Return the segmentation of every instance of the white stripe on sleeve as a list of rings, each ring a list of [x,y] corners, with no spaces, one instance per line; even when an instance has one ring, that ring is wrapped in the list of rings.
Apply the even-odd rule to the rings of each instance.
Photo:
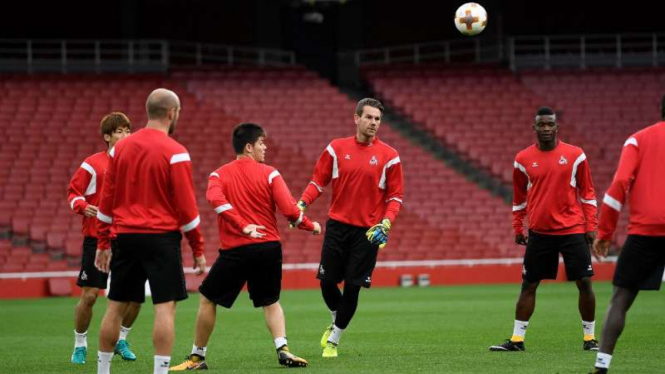
[[[74,209],[74,205],[77,200],[84,200],[85,202],[85,198],[81,196],[77,196],[79,197],[75,197],[70,203],[70,206],[72,210]]]
[[[178,154],[174,154],[171,158],[170,163],[172,165],[180,162],[191,161],[188,153],[182,153]]]
[[[622,208],[622,204],[617,200],[608,194],[606,193],[604,197],[603,202],[604,203],[613,209],[619,212],[620,212]]]
[[[269,178],[269,184],[272,184],[273,179],[280,175],[280,173],[276,170],[274,170],[274,171],[270,173]]]
[[[527,202],[524,202],[524,203],[517,205],[513,205],[512,210],[513,212],[523,210],[526,208]]]
[[[196,216],[192,221],[181,227],[181,229],[183,232],[187,232],[192,230],[196,228],[200,223],[200,216]]]
[[[219,214],[225,211],[233,209],[232,205],[227,203],[214,208],[214,211],[218,214]]]
[[[335,179],[339,177],[338,162],[338,160],[335,152],[331,145],[329,144],[326,149],[333,159],[332,175],[332,179]]]
[[[113,220],[112,217],[108,216],[104,214],[100,211],[98,209],[97,214],[97,219],[103,222],[108,224],[112,224]]]
[[[398,156],[387,162],[382,171],[382,173],[379,184],[379,188],[385,190],[386,186],[386,171],[391,167],[401,162],[399,156]]]
[[[636,147],[638,147],[638,143],[635,137],[630,137],[625,141],[624,146],[624,147],[632,144],[633,145]]]
[[[579,164],[586,160],[586,156],[583,152],[575,161],[573,165],[572,173],[571,177],[570,184],[573,188],[577,186],[576,175]]]
[[[96,172],[92,166],[85,162],[81,163],[81,167],[89,173],[91,174],[91,179],[84,194],[84,196],[88,196],[96,193]]]

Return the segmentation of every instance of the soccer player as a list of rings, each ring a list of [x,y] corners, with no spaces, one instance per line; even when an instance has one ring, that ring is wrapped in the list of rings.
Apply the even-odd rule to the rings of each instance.
[[[287,345],[284,313],[279,302],[282,272],[282,252],[275,214],[275,206],[293,226],[318,234],[322,231],[318,223],[310,221],[297,206],[283,178],[275,168],[264,164],[266,147],[265,143],[266,133],[259,125],[251,123],[241,123],[233,130],[232,143],[237,156],[236,160],[224,165],[210,174],[206,197],[218,215],[217,219],[221,246],[218,258],[200,287],[200,302],[197,316],[195,340],[191,353],[183,363],[172,368],[171,371],[206,370],[208,366],[205,360],[208,342],[216,321],[216,305],[230,309],[242,288],[247,282],[249,294],[254,306],[263,308],[267,326],[274,340],[279,364],[290,367],[304,367],[308,364],[306,360],[291,353]],[[264,225],[248,224],[246,220]]]
[[[193,187],[190,157],[185,148],[169,136],[175,129],[181,107],[179,98],[174,92],[158,88],[149,95],[146,105],[148,121],[145,127],[116,145],[109,153],[111,157],[107,171],[97,216],[99,221],[98,246],[95,264],[101,271],[112,274],[106,312],[101,323],[98,358],[98,374],[110,374],[110,363],[122,318],[131,302],[141,303],[145,302],[144,283],[149,280],[155,310],[153,340],[155,349],[154,374],[167,374],[174,340],[174,319],[176,302],[187,298],[180,246],[182,229],[194,254],[194,267],[199,275],[205,271],[206,261],[203,252],[203,240],[199,227],[200,220]],[[116,247],[112,257],[109,242],[111,227],[116,238]]]
[[[82,232],[84,237],[81,269],[77,281],[77,285],[82,288],[80,299],[75,309],[75,346],[70,361],[75,364],[85,364],[87,353],[87,334],[96,301],[100,289],[106,289],[107,281],[107,275],[96,268],[94,264],[97,246],[97,227],[96,220],[97,208],[101,194],[101,189],[109,160],[109,153],[116,143],[130,134],[131,124],[126,115],[120,112],[113,112],[102,118],[101,125],[101,135],[108,149],[87,157],[74,174],[70,182],[68,192],[68,201],[71,208],[74,212],[83,216]],[[130,349],[126,338],[140,310],[140,304],[131,302],[127,309],[127,313],[123,318],[120,330],[120,337],[113,353],[121,355],[122,359],[132,361],[136,360],[136,356]]]
[[[357,308],[360,287],[370,288],[371,276],[376,263],[379,248],[385,246],[389,231],[396,218],[401,207],[403,196],[403,174],[398,152],[377,137],[384,108],[380,101],[370,98],[358,101],[354,116],[356,127],[355,136],[333,140],[322,153],[315,166],[312,179],[303,193],[298,203],[302,210],[313,203],[323,192],[323,188],[332,182],[332,197],[317,277],[320,281],[322,296],[332,316],[332,324],[325,330],[321,340],[322,356],[327,358],[338,357],[337,349],[341,336],[349,324]],[[337,286],[344,280],[343,294]]]
[[[665,199],[662,194],[665,189],[665,111],[665,95],[661,103],[661,121],[634,134],[625,141],[617,170],[612,183],[604,197],[600,216],[599,235],[593,246],[594,254],[597,258],[606,256],[616,227],[620,212],[630,192],[630,214],[627,239],[619,256],[613,280],[614,289],[603,327],[603,337],[596,360],[595,373],[606,373],[609,368],[616,343],[624,328],[626,315],[640,290],[660,290],[665,266]]]
[[[513,224],[516,244],[526,246],[522,274],[523,283],[516,307],[513,336],[502,344],[489,347],[490,351],[523,351],[525,332],[535,308],[536,291],[542,279],[556,279],[560,252],[563,256],[567,279],[575,282],[579,291],[578,307],[581,315],[584,338],[583,349],[589,351],[598,351],[598,343],[594,336],[595,316],[595,298],[590,278],[594,275],[591,263],[590,245],[596,237],[597,223],[597,204],[589,166],[586,156],[581,148],[565,143],[557,139],[558,126],[555,113],[550,107],[540,107],[536,114],[534,128],[537,138],[537,143],[519,152],[514,162],[513,181],[514,192],[513,203]],[[529,235],[523,233],[524,218],[528,215]]]

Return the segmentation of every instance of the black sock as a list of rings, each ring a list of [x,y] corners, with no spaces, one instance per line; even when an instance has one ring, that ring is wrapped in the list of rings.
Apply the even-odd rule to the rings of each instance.
[[[337,314],[335,322],[335,326],[341,329],[346,329],[355,313],[357,308],[360,289],[360,286],[345,284],[343,294],[340,302],[338,307]]]
[[[329,282],[321,281],[320,284],[321,289],[323,298],[329,310],[333,311],[337,311],[340,302],[342,298],[342,294],[337,285],[337,284]]]

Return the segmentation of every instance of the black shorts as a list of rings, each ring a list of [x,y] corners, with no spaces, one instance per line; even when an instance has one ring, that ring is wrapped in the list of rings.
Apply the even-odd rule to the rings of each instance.
[[[369,288],[371,284],[371,276],[376,264],[378,252],[378,245],[371,244],[366,237],[366,233],[369,228],[353,226],[329,218],[326,224],[326,230],[322,248],[321,259],[317,275],[319,280],[339,283],[345,280],[345,283]]]
[[[152,296],[153,304],[184,300],[187,296],[180,246],[182,236],[180,232],[169,232],[157,234],[118,234],[116,241],[116,248],[111,261],[111,280],[108,298],[115,301],[144,303],[145,299],[145,281],[149,281]]]
[[[247,245],[225,250],[219,250],[219,255],[206,277],[199,288],[200,293],[213,302],[226,308],[231,308],[246,282],[250,298],[253,302],[254,307],[261,307],[268,306],[278,301],[281,293],[282,267],[282,250],[280,242],[274,241],[264,243]]]
[[[556,279],[558,271],[559,261],[559,253],[563,254],[563,259],[566,271],[567,279],[571,281],[593,276],[594,274],[591,262],[591,258],[590,249],[586,241],[585,234],[555,235],[549,235],[541,234],[529,231],[529,238],[525,253],[523,264],[522,278],[528,282],[537,282],[544,279]]]
[[[81,261],[81,269],[76,284],[80,287],[89,287],[102,289],[106,289],[108,276],[107,274],[100,271],[95,267],[95,260],[97,248],[97,238],[85,236],[83,243],[83,249]]]
[[[661,237],[634,235],[628,235],[627,239],[619,256],[613,280],[613,285],[634,290],[659,290],[663,281],[663,275],[665,268],[665,237]]]

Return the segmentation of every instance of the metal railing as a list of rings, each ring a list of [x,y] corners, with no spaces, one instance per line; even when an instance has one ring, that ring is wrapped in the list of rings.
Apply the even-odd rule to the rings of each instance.
[[[665,66],[665,34],[650,33],[646,34],[581,35],[543,36],[523,36],[494,39],[476,37],[449,41],[434,42],[395,46],[384,48],[360,50],[352,52],[355,65],[359,67],[367,65],[402,63],[417,63],[434,61],[448,63],[484,63],[507,62],[513,70],[528,68],[538,68],[575,67],[582,68],[600,66],[622,67],[627,66]]]
[[[665,62],[665,34],[657,34],[625,34],[603,35],[576,35],[529,37],[513,37],[508,40],[508,53],[511,69],[515,70],[532,67],[548,69],[559,67],[577,67],[582,69],[594,66],[622,67],[627,66],[662,66]]]
[[[432,42],[393,46],[392,47],[361,50],[353,52],[355,64],[359,66],[374,64],[411,63],[417,63],[433,61],[439,61],[448,63],[457,62],[495,62],[503,59],[503,41],[496,39],[466,38],[457,40]]]
[[[164,72],[173,64],[181,64],[199,66],[212,64],[221,65],[253,64],[258,65],[288,65],[295,64],[295,52],[272,49],[253,48],[186,42],[170,42],[163,40],[28,40],[0,39],[0,71],[54,72],[84,71],[107,72]]]

